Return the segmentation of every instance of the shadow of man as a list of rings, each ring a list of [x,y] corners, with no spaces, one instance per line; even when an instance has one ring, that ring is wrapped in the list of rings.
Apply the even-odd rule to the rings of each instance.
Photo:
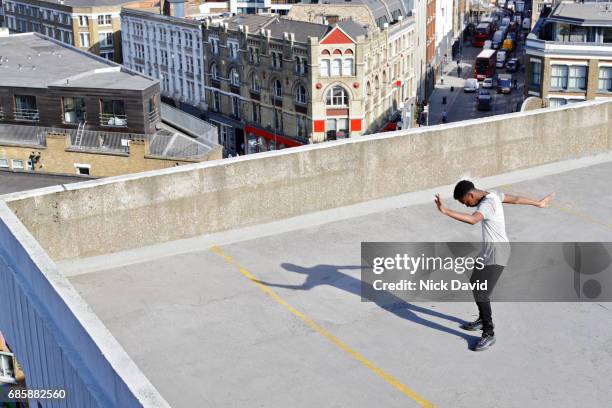
[[[274,283],[258,280],[266,286],[296,290],[308,290],[321,285],[328,285],[361,297],[362,293],[373,292],[360,290],[363,281],[340,271],[361,269],[361,265],[318,265],[311,267],[304,267],[289,263],[281,263],[282,269],[307,276],[302,285],[295,285]],[[462,319],[426,308],[409,303],[387,291],[376,291],[378,296],[365,298],[381,308],[399,317],[444,333],[453,335],[464,339],[471,348],[480,338],[457,330],[447,327],[419,316],[416,312],[443,319],[460,324],[466,323]]]

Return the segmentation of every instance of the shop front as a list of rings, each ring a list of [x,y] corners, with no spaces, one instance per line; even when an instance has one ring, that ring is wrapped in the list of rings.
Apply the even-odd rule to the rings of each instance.
[[[302,143],[282,135],[249,125],[244,127],[246,138],[246,145],[247,149],[246,154],[275,150],[279,150],[290,147],[296,147],[304,144]]]

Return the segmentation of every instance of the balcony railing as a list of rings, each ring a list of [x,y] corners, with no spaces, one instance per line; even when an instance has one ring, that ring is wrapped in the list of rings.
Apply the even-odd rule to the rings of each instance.
[[[3,120],[4,119],[4,115],[2,107],[0,107],[0,120]]]
[[[100,116],[100,125],[106,127],[127,127],[127,117],[128,116],[124,115],[101,113]]]
[[[34,122],[38,122],[39,120],[39,113],[38,109],[16,109],[15,108],[14,113],[15,120],[22,121]]]

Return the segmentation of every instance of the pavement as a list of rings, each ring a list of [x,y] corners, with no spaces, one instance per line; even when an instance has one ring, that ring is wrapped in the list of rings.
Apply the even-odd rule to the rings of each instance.
[[[82,176],[60,175],[46,174],[38,172],[16,172],[0,170],[0,195],[39,188],[83,181],[90,179]]]
[[[82,260],[59,263],[61,270],[171,406],[260,407],[476,407],[606,407],[610,405],[612,337],[612,303],[493,303],[498,343],[485,353],[470,351],[479,334],[459,330],[459,323],[476,318],[476,307],[471,303],[405,303],[391,310],[360,300],[360,246],[362,241],[461,241],[480,240],[480,226],[464,225],[438,213],[433,203],[433,191],[442,191],[445,202],[453,208],[466,211],[448,198],[452,185],[404,197],[379,200],[369,214],[353,206],[328,211],[326,215],[310,215],[311,219],[325,218],[323,223],[288,220]],[[545,209],[506,205],[507,230],[511,241],[611,241],[612,184],[608,183],[612,164],[610,155],[601,162],[562,163],[476,181],[487,188],[539,197],[553,190],[558,196],[552,207]]]
[[[482,47],[472,47],[466,41],[460,61],[461,75],[458,76],[456,60],[450,61],[442,66],[442,83],[439,79],[430,98],[429,124],[434,125],[442,122],[443,110],[447,111],[447,121],[451,122],[515,112],[518,104],[522,103],[523,99],[524,73],[520,71],[511,75],[518,80],[518,88],[513,90],[509,95],[497,94],[495,88],[488,89],[492,96],[492,105],[490,111],[477,111],[476,93],[467,93],[463,91],[466,78],[473,78],[474,62],[478,54],[482,51]],[[517,57],[524,55],[524,48],[521,42],[512,56]],[[505,69],[498,69],[495,74],[506,73]],[[447,97],[447,104],[442,103],[443,97]],[[454,92],[450,91],[450,87],[454,87]]]

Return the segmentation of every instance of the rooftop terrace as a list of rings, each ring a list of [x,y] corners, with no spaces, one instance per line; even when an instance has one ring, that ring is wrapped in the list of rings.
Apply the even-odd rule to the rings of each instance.
[[[476,339],[456,327],[476,314],[472,303],[395,302],[393,306],[360,302],[360,245],[362,241],[478,241],[479,228],[462,225],[438,214],[432,202],[434,192],[440,192],[448,203],[453,183],[469,174],[483,188],[536,196],[556,190],[558,200],[547,210],[507,206],[508,235],[512,241],[608,241],[612,240],[610,174],[612,167],[612,101],[592,101],[565,106],[332,142],[7,195],[0,204],[0,275],[0,299],[20,299],[0,304],[7,312],[0,315],[0,326],[17,356],[29,356],[23,364],[32,387],[67,383],[93,406],[149,407],[250,405],[272,407],[352,406],[357,407],[433,406],[448,407],[553,405],[557,407],[606,406],[612,381],[608,373],[612,359],[610,318],[610,303],[499,303],[494,306],[499,343],[489,352],[475,355],[466,349]],[[49,378],[36,368],[36,355],[50,359],[70,375]],[[22,340],[35,329],[44,342]],[[465,379],[498,368],[474,382]],[[16,318],[30,312],[34,319]],[[45,321],[32,328],[30,322]]]

